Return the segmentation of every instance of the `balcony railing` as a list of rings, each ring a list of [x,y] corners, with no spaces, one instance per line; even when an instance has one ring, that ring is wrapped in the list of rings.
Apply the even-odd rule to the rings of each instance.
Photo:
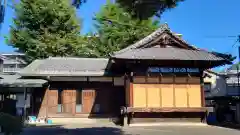
[[[20,71],[21,68],[3,68],[3,72],[16,72]]]

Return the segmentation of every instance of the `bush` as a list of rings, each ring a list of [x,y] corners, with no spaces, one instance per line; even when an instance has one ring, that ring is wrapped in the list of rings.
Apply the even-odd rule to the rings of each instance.
[[[7,135],[14,135],[18,134],[22,132],[23,126],[21,119],[17,117],[13,116],[9,114],[0,112],[0,125],[2,128],[3,133],[5,133]]]

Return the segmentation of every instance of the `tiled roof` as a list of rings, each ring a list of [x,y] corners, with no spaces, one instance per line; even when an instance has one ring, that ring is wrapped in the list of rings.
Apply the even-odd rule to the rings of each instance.
[[[16,74],[17,75],[4,74],[0,74],[0,86],[7,87],[42,87],[43,85],[43,84],[47,83],[47,81],[42,79],[21,79],[21,76]]]
[[[21,77],[21,76],[17,74],[13,75],[8,74],[4,73],[0,73],[0,79],[17,79]]]
[[[0,55],[6,56],[13,55],[24,56],[26,54],[15,52],[0,52]]]
[[[6,57],[0,54],[0,60],[5,60],[6,58]]]
[[[10,55],[0,54],[0,59],[3,60],[3,64],[27,64],[25,60],[21,58],[15,59],[8,57]]]
[[[162,34],[165,32],[166,32],[171,36],[175,38],[184,44],[190,47],[190,48],[197,49],[196,47],[190,45],[178,35],[173,33],[170,29],[169,30],[168,24],[162,24],[158,29],[149,35],[133,44],[117,52],[113,53],[113,55],[122,53],[129,50],[138,48],[142,46],[151,42],[157,38]]]
[[[175,48],[145,48],[143,49],[133,49],[129,51],[126,51],[126,52],[114,55],[113,58],[124,59],[146,59],[169,60],[196,60],[207,61],[209,60],[214,61],[214,60],[218,61],[225,60],[212,54],[208,52],[204,51],[195,50],[191,50]]]
[[[35,75],[44,76],[101,76],[105,74],[105,70],[107,67],[108,63],[108,59],[100,58],[82,58],[62,57],[53,57],[48,59],[40,60],[36,60],[19,72],[21,75],[26,76],[32,75],[37,76]]]
[[[5,59],[4,61],[3,59],[3,64],[25,64],[27,63],[23,60],[9,59]]]

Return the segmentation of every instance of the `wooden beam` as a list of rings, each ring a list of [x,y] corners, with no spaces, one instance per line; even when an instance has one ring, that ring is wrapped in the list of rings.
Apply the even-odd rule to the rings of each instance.
[[[163,107],[155,108],[149,108],[147,107],[143,108],[127,107],[127,112],[150,112],[148,113],[153,112],[206,112],[207,108],[203,107],[195,108],[185,107],[179,108],[181,107],[172,107],[174,108],[168,107],[170,108],[166,107],[162,108]]]

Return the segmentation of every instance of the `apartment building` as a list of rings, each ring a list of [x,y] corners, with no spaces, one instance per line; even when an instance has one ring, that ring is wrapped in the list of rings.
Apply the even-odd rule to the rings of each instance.
[[[25,67],[27,64],[25,60],[25,55],[20,53],[0,53],[0,58],[2,61],[2,72],[4,73],[8,73],[13,74],[17,72],[21,69]]]

